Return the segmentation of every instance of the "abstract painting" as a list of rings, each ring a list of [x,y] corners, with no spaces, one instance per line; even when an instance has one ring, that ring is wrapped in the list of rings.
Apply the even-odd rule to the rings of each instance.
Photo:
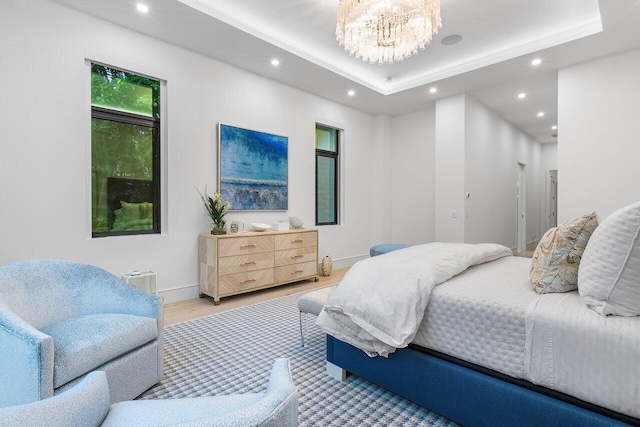
[[[222,200],[231,202],[231,210],[288,210],[288,138],[281,136],[240,128],[220,123],[218,129],[219,148],[218,153],[219,162],[218,187]]]

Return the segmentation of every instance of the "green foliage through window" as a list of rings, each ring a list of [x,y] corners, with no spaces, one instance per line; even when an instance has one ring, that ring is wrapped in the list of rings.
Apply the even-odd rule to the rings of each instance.
[[[92,180],[92,233],[94,237],[113,235],[151,233],[159,233],[159,132],[160,128],[159,81],[98,64],[92,64],[91,71],[92,115],[91,154]]]
[[[159,104],[159,81],[137,75],[106,66],[93,63],[91,73],[91,105],[118,111],[131,113],[160,119]]]
[[[316,123],[316,225],[327,225],[338,224],[338,154],[340,130],[317,124]]]

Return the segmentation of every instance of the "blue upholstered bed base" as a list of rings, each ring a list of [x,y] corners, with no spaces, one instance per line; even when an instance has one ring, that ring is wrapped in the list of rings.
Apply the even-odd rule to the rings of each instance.
[[[369,358],[363,351],[327,335],[327,361],[349,372],[359,376],[433,411],[467,426],[593,426],[640,425],[640,420],[632,418],[596,407],[562,394],[531,385],[527,381],[511,379],[501,374],[489,375],[490,370],[477,369],[454,362],[458,360],[432,352],[425,352],[410,348],[400,349],[386,358],[381,357]]]

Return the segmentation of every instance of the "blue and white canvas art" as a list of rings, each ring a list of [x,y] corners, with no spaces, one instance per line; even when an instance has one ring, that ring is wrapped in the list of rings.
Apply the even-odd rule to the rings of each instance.
[[[219,190],[222,200],[231,202],[231,210],[288,210],[288,138],[276,135],[244,129],[224,124],[219,124]]]

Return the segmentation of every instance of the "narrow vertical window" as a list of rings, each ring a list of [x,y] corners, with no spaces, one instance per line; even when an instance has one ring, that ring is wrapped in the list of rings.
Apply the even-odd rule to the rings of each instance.
[[[91,147],[92,237],[118,235],[160,233],[160,128],[159,81],[103,65],[91,63]]]
[[[339,182],[338,167],[340,136],[340,130],[319,124],[316,124],[316,136],[315,140],[316,156],[316,225],[331,225],[339,223],[338,212],[338,194]]]

